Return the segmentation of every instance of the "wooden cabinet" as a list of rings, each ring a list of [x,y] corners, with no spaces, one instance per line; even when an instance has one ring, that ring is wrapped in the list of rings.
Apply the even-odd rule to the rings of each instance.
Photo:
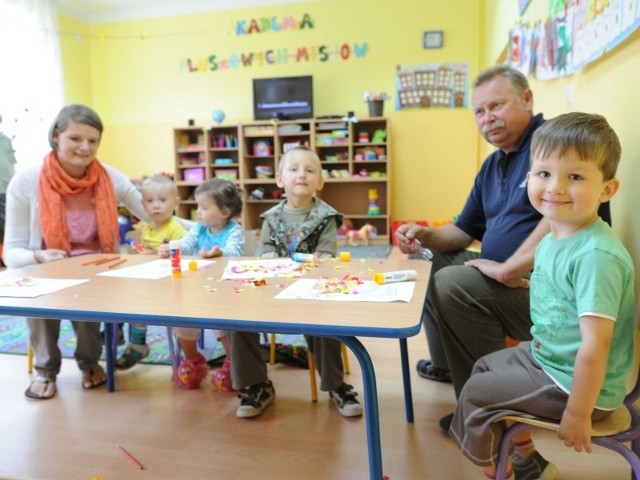
[[[371,244],[390,243],[390,164],[389,121],[384,118],[368,118],[354,123],[331,119],[312,119],[272,122],[249,122],[236,125],[215,126],[208,130],[198,127],[174,128],[176,181],[181,201],[178,214],[192,219],[196,207],[192,192],[200,182],[215,176],[235,181],[246,192],[242,220],[245,229],[256,229],[261,227],[260,214],[281,200],[283,191],[276,186],[275,177],[281,156],[289,149],[297,145],[306,145],[317,152],[321,160],[325,185],[319,196],[343,214],[354,230],[369,223],[375,228],[377,235],[370,237]],[[346,238],[343,234],[338,240],[343,244]]]

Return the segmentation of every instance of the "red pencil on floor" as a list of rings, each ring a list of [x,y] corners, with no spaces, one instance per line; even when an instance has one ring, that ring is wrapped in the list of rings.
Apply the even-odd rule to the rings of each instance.
[[[139,462],[126,450],[121,446],[119,445],[118,444],[117,448],[120,452],[123,455],[137,468],[141,470],[145,469],[144,468],[143,465]]]

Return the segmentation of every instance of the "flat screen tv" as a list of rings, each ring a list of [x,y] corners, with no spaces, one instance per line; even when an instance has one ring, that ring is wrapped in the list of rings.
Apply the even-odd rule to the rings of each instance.
[[[313,83],[312,76],[297,76],[293,77],[253,79],[253,94],[254,120],[277,119],[283,120],[307,118],[313,118]]]

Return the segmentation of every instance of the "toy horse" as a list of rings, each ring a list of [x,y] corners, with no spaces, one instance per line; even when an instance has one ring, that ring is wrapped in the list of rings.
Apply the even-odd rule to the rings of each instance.
[[[358,230],[350,230],[347,234],[347,242],[349,246],[353,246],[358,245],[359,240],[363,246],[368,246],[369,242],[369,236],[371,236],[375,228],[370,224],[366,224]]]

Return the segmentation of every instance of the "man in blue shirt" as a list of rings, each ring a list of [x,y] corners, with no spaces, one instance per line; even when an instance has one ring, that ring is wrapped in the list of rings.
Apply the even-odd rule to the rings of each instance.
[[[417,367],[419,375],[428,379],[453,383],[457,397],[470,375],[475,361],[486,354],[504,348],[506,336],[519,340],[531,339],[530,330],[528,276],[533,267],[534,251],[541,238],[550,231],[547,223],[528,201],[526,179],[529,166],[531,137],[534,131],[544,123],[543,114],[533,115],[533,95],[526,78],[517,70],[504,66],[497,66],[480,73],[473,84],[472,103],[476,122],[483,137],[498,149],[485,160],[477,176],[464,208],[454,224],[435,228],[407,224],[399,227],[396,234],[399,248],[405,253],[416,253],[416,240],[434,252],[431,278],[423,316],[431,360],[419,360]],[[475,239],[482,243],[481,254],[466,250]],[[448,432],[452,414],[440,420],[441,429]],[[599,213],[610,224],[608,203],[604,203]]]

